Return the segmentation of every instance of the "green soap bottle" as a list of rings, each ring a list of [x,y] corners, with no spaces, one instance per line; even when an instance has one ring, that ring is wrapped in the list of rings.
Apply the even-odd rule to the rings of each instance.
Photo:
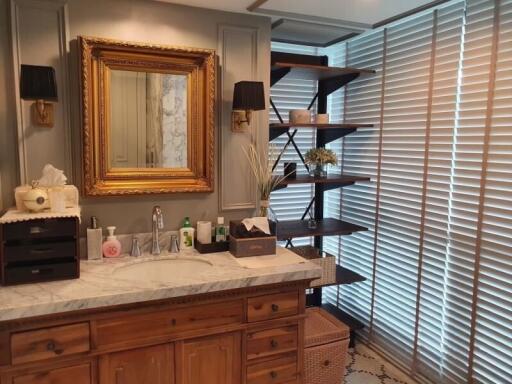
[[[180,236],[180,250],[183,251],[190,250],[194,249],[194,242],[195,228],[192,227],[189,217],[185,217],[183,224],[183,227],[179,230]]]

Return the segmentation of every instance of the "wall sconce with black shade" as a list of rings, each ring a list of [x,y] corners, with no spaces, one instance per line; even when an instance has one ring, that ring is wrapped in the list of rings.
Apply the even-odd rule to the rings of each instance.
[[[264,87],[263,82],[255,81],[242,81],[235,83],[234,87],[232,121],[232,132],[246,132],[251,121],[252,111],[265,110],[265,104]]]
[[[55,102],[58,101],[57,94],[57,89],[55,72],[54,68],[46,66],[39,66],[22,64],[20,78],[20,97],[24,100],[37,100],[32,106],[32,121],[34,125],[48,127],[53,127],[54,121],[53,104],[47,101]]]

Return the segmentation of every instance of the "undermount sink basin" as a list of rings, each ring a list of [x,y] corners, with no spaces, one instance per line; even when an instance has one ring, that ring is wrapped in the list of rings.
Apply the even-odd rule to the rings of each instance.
[[[178,277],[189,276],[193,276],[212,268],[213,264],[207,260],[196,258],[175,258],[171,259],[162,259],[141,261],[131,264],[119,267],[113,271],[114,277],[121,278],[141,280],[164,281],[168,281]]]

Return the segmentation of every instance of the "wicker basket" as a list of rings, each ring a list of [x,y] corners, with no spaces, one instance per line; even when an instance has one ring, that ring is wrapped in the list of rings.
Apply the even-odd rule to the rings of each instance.
[[[305,345],[304,384],[328,384],[341,383],[344,375],[349,341],[350,328],[320,308],[308,308],[306,312],[307,316],[305,324]]]
[[[336,282],[336,261],[335,257],[324,252],[324,257],[320,254],[319,250],[311,246],[301,246],[289,248],[290,250],[313,263],[318,265],[323,268],[322,275],[319,279],[313,280],[310,284],[311,288],[318,287],[337,283]]]

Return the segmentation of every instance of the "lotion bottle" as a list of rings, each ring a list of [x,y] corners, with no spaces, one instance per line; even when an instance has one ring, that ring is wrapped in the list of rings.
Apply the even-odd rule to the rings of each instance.
[[[97,219],[94,215],[91,218],[91,223],[90,228],[87,228],[87,260],[98,260],[102,258],[102,254],[103,252],[102,248],[103,238],[102,231],[101,227],[98,227]]]
[[[114,234],[116,227],[114,226],[108,226],[107,230],[109,234],[106,240],[103,244],[102,248],[104,257],[109,258],[118,257],[121,253],[121,244]]]
[[[224,224],[224,217],[218,217],[217,220],[217,224],[215,228],[215,241],[218,242],[225,242],[227,239],[226,232],[226,228]]]
[[[185,217],[184,223],[182,228],[179,230],[180,236],[180,250],[183,251],[190,250],[194,249],[194,235],[195,229],[192,227],[190,222],[189,217]]]

